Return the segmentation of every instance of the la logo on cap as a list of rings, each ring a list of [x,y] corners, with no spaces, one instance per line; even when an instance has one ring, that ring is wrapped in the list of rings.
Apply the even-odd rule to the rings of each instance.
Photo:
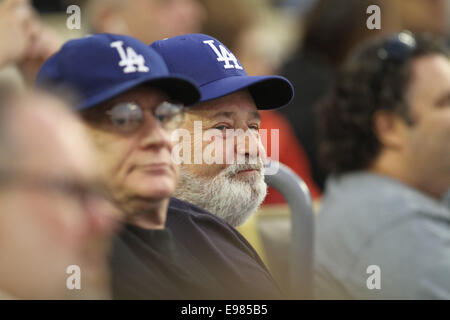
[[[202,43],[209,45],[210,48],[214,51],[217,56],[217,61],[222,62],[224,62],[224,68],[227,69],[236,69],[243,70],[243,67],[239,65],[237,59],[234,55],[234,54],[227,50],[228,49],[221,44],[219,44],[220,52],[219,50],[215,45],[213,40],[206,40]],[[229,63],[232,62],[233,64]]]
[[[149,72],[149,68],[145,64],[145,60],[143,56],[137,54],[133,48],[128,46],[125,51],[123,47],[123,41],[115,41],[110,44],[111,47],[116,49],[121,59],[118,64],[121,67],[123,67],[123,73],[145,72]]]

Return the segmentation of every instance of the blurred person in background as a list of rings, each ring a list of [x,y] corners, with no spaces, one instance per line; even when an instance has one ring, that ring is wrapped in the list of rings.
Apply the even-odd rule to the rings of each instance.
[[[124,229],[115,239],[111,262],[113,274],[113,294],[116,299],[266,299],[281,298],[281,293],[255,251],[235,229],[214,215],[191,204],[170,197],[175,190],[178,178],[178,168],[171,158],[173,147],[168,135],[183,121],[183,110],[179,104],[192,105],[200,96],[196,86],[181,76],[170,73],[161,57],[144,43],[127,36],[102,34],[69,41],[63,48],[45,63],[38,76],[38,83],[50,82],[50,87],[71,85],[82,97],[77,107],[100,155],[102,166],[102,178],[116,204],[127,215]]]
[[[111,33],[128,35],[140,40],[145,43],[149,44],[157,40],[182,34],[196,32],[200,31],[205,18],[205,11],[201,4],[196,0],[135,0],[131,1],[123,0],[85,0],[83,7],[87,9],[88,21],[91,31],[95,33]]]
[[[358,44],[368,38],[401,30],[397,11],[392,9],[392,1],[370,0],[318,0],[312,8],[303,19],[301,38],[297,49],[281,68],[281,74],[291,80],[296,90],[296,95],[290,107],[280,110],[291,123],[298,139],[304,148],[311,165],[313,179],[321,190],[324,185],[325,175],[318,161],[318,145],[316,129],[315,112],[316,106],[326,95],[331,89],[335,80],[335,74],[342,62],[353,48]],[[369,30],[366,26],[366,21],[369,16],[366,11],[370,5],[378,5],[381,10],[381,30]]]
[[[448,48],[432,36],[418,36],[406,31],[366,43],[350,56],[338,80],[332,98],[320,108],[321,153],[324,164],[330,173],[317,221],[316,240],[316,298],[347,299],[450,299],[450,211],[442,200],[450,186],[450,64]],[[373,265],[379,268],[379,274],[371,274]],[[370,288],[369,284],[376,285],[376,289]]]
[[[30,45],[32,38],[36,35],[36,31],[33,27],[31,20],[33,15],[32,7],[27,0],[5,0],[0,3],[0,39],[2,42],[2,48],[0,51],[0,68],[1,68],[11,63],[16,63],[23,59],[26,55],[27,49]]]
[[[109,272],[107,265],[107,255],[109,251],[110,235],[115,225],[113,212],[103,196],[99,187],[94,157],[81,123],[67,110],[67,106],[57,98],[41,93],[32,92],[6,97],[3,92],[0,103],[0,258],[0,299],[105,299],[110,297]],[[79,266],[81,274],[81,289],[70,290],[66,285],[69,275],[66,270],[73,265]]]
[[[398,18],[402,28],[410,30],[416,33],[421,33],[428,32],[440,36],[450,35],[449,32],[450,25],[449,23],[450,17],[448,16],[450,8],[450,0],[408,0],[410,1],[395,0],[389,8],[391,10],[398,14],[399,18]]]
[[[450,188],[446,193],[444,197],[444,202],[450,210]]]
[[[24,85],[31,85],[34,81],[36,74],[43,62],[57,50],[63,42],[53,30],[44,24],[31,4],[29,0],[5,0],[0,2],[0,40],[2,44],[0,51],[0,71],[6,67],[11,66],[17,67],[21,77],[20,81],[16,81],[17,86]],[[4,82],[11,86],[11,78],[8,74],[4,79],[0,79],[0,82]]]

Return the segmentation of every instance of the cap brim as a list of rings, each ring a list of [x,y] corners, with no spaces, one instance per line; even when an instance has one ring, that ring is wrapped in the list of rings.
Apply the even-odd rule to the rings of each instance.
[[[294,90],[292,85],[286,78],[279,76],[233,76],[214,81],[200,87],[200,89],[202,96],[200,102],[216,99],[243,89],[248,89],[253,98],[258,109],[275,109],[280,108],[288,104],[294,98]]]
[[[189,80],[181,76],[164,76],[162,77],[157,77],[141,78],[126,82],[93,96],[79,104],[76,109],[81,110],[87,109],[99,104],[137,86],[147,84],[160,89],[166,93],[170,98],[178,101],[187,106],[198,102],[200,98],[200,93],[196,86]]]
[[[196,103],[200,100],[201,95],[197,87],[192,83],[186,79],[177,76],[177,77],[162,78],[148,82],[152,87],[158,88],[167,93],[169,97],[175,100],[182,102],[185,106],[189,106]]]

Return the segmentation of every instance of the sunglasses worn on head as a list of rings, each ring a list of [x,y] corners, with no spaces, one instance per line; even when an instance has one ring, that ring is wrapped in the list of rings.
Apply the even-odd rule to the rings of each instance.
[[[380,62],[380,66],[373,76],[371,86],[372,86],[372,90],[375,94],[375,102],[378,106],[381,102],[381,97],[385,88],[384,83],[389,76],[396,70],[400,70],[402,66],[406,64],[413,54],[417,47],[417,43],[413,34],[408,31],[403,31],[398,33],[384,41],[383,45],[378,50],[376,53]],[[409,114],[403,114],[405,111],[399,111],[403,118],[408,124],[412,124],[413,122],[410,118]],[[398,110],[402,110],[406,108],[401,108]]]
[[[416,48],[417,44],[413,34],[408,31],[403,31],[399,33],[386,40],[383,46],[378,50],[377,54],[380,59],[384,62],[403,62],[407,60],[411,55]]]

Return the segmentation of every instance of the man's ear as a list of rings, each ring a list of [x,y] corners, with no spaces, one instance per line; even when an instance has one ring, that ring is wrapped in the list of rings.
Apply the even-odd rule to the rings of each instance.
[[[406,134],[406,125],[400,116],[388,111],[377,111],[374,116],[374,122],[373,120],[374,130],[376,135],[383,147],[391,149],[397,149],[401,148],[405,144]]]

